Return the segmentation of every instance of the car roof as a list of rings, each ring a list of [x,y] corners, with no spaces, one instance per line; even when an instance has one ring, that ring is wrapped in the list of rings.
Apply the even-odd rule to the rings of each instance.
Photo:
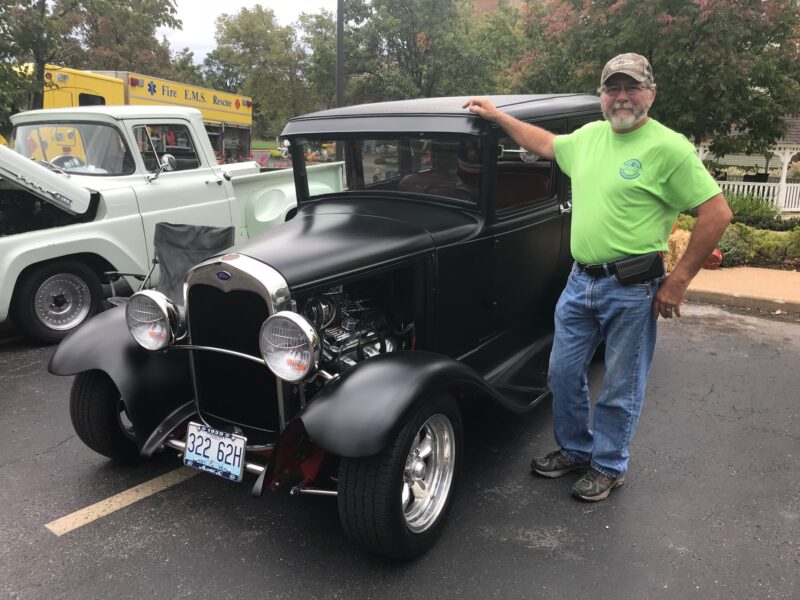
[[[115,119],[152,118],[201,118],[200,110],[194,108],[174,106],[153,106],[121,105],[109,106],[103,105],[101,106],[69,107],[63,108],[31,110],[14,115],[11,119],[14,123],[20,122],[39,121],[53,118],[79,120]]]
[[[419,133],[430,132],[478,134],[485,128],[487,123],[476,115],[462,108],[469,96],[416,99],[366,104],[331,109],[312,113],[293,118],[286,124],[282,136],[310,135],[329,133],[413,132]],[[486,96],[493,104],[508,114],[523,120],[600,112],[599,97],[586,94],[538,94],[534,95],[504,95]]]

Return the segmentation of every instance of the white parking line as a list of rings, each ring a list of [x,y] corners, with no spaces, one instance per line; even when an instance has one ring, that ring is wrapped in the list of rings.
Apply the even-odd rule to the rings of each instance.
[[[45,527],[57,536],[61,536],[71,531],[87,524],[188,479],[196,475],[199,471],[186,467],[175,470],[96,503],[46,524]]]

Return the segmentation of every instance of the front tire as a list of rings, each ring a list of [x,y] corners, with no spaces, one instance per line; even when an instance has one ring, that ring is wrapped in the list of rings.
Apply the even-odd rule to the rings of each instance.
[[[108,375],[101,371],[90,371],[78,374],[73,383],[70,399],[70,413],[73,426],[79,438],[92,450],[117,462],[130,464],[142,460],[135,438],[135,432],[126,412],[118,390]]]
[[[46,344],[55,344],[88,319],[100,311],[102,300],[102,287],[98,276],[92,269],[77,260],[63,259],[39,265],[32,268],[19,283],[13,299],[11,317],[20,330],[28,336]]]
[[[408,560],[428,551],[442,533],[451,504],[460,465],[463,440],[463,426],[460,411],[454,400],[445,397],[421,405],[406,422],[392,444],[376,456],[356,459],[343,458],[339,469],[338,504],[341,523],[348,536],[370,552],[395,559]]]

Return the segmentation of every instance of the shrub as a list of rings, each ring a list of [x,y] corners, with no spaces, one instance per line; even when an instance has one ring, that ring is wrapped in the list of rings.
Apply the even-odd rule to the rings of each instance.
[[[690,215],[681,213],[678,217],[678,229],[685,231],[692,231],[696,218]]]
[[[723,265],[727,267],[744,265],[791,269],[797,269],[800,265],[800,226],[789,232],[778,232],[755,229],[740,223],[733,223],[728,227],[718,245],[724,254]]]

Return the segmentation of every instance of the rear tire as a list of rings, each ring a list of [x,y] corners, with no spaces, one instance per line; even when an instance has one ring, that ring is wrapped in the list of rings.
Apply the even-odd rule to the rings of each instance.
[[[133,427],[128,418],[118,390],[108,375],[104,372],[95,370],[78,374],[73,383],[70,399],[70,413],[73,426],[79,438],[91,449],[100,454],[120,463],[135,463],[142,460],[135,438]]]
[[[96,273],[86,265],[76,260],[62,259],[34,266],[18,284],[11,304],[11,317],[19,329],[29,337],[46,344],[54,344],[101,310],[103,296],[101,283]]]
[[[460,465],[463,441],[463,424],[458,406],[452,398],[444,397],[420,405],[407,421],[393,442],[379,454],[365,458],[342,458],[339,471],[338,490],[338,506],[341,523],[349,538],[372,553],[400,560],[409,560],[429,550],[442,533],[451,505]]]

